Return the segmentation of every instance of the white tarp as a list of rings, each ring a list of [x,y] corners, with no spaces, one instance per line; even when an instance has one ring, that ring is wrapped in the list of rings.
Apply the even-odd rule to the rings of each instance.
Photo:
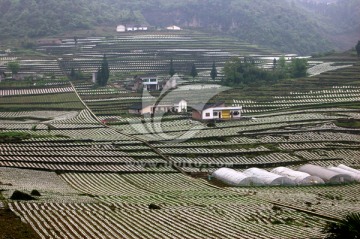
[[[310,175],[319,177],[325,181],[327,183],[333,184],[344,183],[352,182],[353,178],[347,174],[343,174],[335,172],[317,165],[305,164],[307,165],[302,166],[297,170],[303,172],[310,174]]]
[[[360,174],[358,174],[354,172],[350,171],[337,167],[329,167],[327,168],[335,172],[343,174],[346,174],[350,176],[354,179],[354,181],[360,182]]]
[[[242,173],[229,168],[220,168],[212,173],[212,176],[218,180],[219,180],[228,185],[235,186],[260,186],[265,184],[262,181],[258,179],[253,177],[249,177],[249,176]]]
[[[322,179],[316,176],[311,176],[310,174],[303,172],[293,170],[289,168],[283,167],[279,167],[272,170],[271,173],[274,173],[289,178],[294,181],[297,185],[306,185],[323,184],[325,183]]]
[[[275,174],[267,171],[263,169],[255,168],[252,168],[245,170],[243,173],[249,176],[255,177],[260,179],[261,180],[267,185],[274,186],[278,185],[282,185],[286,186],[295,185],[295,182],[294,182],[290,179],[286,177]]]
[[[348,171],[350,171],[357,174],[360,174],[360,170],[357,170],[355,169],[342,164],[340,164],[339,166],[338,164],[338,168],[340,168],[344,169]]]

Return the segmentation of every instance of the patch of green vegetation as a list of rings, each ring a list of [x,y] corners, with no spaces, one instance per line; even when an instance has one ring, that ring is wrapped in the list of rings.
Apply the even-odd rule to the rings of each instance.
[[[356,119],[340,119],[335,122],[335,123],[338,127],[351,128],[360,128],[360,120]]]
[[[340,195],[326,194],[323,196],[328,199],[334,200],[338,200],[338,201],[343,199],[344,198]]]
[[[42,138],[46,139],[47,138],[57,137],[62,138],[69,138],[68,136],[60,135],[36,135],[27,133],[19,132],[0,132],[0,143],[13,143],[20,142],[24,140],[32,139],[32,138],[36,139]]]
[[[20,142],[24,140],[32,138],[31,134],[19,132],[7,132],[3,133],[0,133],[0,141],[1,143],[16,142]]]

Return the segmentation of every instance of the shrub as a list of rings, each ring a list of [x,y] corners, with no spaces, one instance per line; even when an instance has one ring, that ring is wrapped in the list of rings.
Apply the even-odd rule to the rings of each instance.
[[[24,200],[22,201],[36,200],[35,198],[30,195],[20,191],[16,190],[16,192],[15,190],[10,198],[12,200]]]
[[[161,207],[153,203],[152,203],[148,206],[150,210],[160,210],[161,208]]]
[[[32,190],[31,193],[32,196],[41,196],[40,192],[37,190]]]
[[[327,223],[327,224],[323,230],[323,232],[327,234],[326,239],[340,239],[344,238],[349,239],[353,239],[360,238],[360,213],[351,213],[347,215],[343,219],[337,222],[333,222]]]

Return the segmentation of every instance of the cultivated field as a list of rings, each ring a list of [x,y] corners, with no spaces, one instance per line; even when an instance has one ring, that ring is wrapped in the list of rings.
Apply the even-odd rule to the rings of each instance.
[[[216,169],[225,166],[241,171],[251,167],[269,169],[279,166],[286,166],[295,169],[306,163],[324,166],[343,164],[360,169],[360,64],[352,57],[344,57],[337,63],[345,67],[332,67],[333,62],[311,70],[312,77],[293,80],[284,80],[270,86],[248,86],[224,89],[215,81],[201,79],[201,82],[185,79],[177,89],[171,92],[171,97],[188,99],[190,107],[206,97],[211,102],[223,101],[230,106],[243,106],[244,120],[217,122],[213,125],[189,119],[189,114],[165,114],[148,119],[128,113],[129,106],[144,99],[143,94],[112,85],[97,89],[88,81],[67,81],[60,76],[74,66],[88,72],[96,70],[103,54],[107,53],[113,73],[141,72],[165,74],[172,56],[180,69],[185,69],[190,59],[196,59],[199,68],[205,71],[210,69],[213,61],[224,63],[229,57],[252,54],[272,55],[266,50],[232,40],[216,39],[211,40],[204,34],[187,32],[175,34],[157,32],[152,34],[127,34],[111,38],[81,38],[77,44],[71,39],[65,39],[61,46],[45,46],[37,49],[57,58],[55,65],[45,61],[49,68],[44,68],[39,60],[25,66],[40,72],[51,68],[55,76],[46,81],[0,82],[0,213],[8,209],[28,225],[42,238],[176,238],[180,239],[231,238],[323,238],[321,230],[327,222],[339,219],[349,212],[360,212],[359,184],[324,186],[278,187],[227,187],[208,177]],[[41,194],[28,201],[10,199],[15,189],[30,194],[35,189]],[[147,95],[146,101],[155,100],[159,92]],[[161,209],[149,209],[150,204]],[[22,136],[9,137],[15,133]]]

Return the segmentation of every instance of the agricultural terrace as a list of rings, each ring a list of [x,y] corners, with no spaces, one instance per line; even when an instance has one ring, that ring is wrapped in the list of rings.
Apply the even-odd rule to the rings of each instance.
[[[146,95],[129,91],[111,84],[102,88],[94,88],[90,82],[84,81],[69,82],[56,76],[48,80],[4,81],[0,83],[0,213],[20,218],[41,238],[200,238],[323,238],[322,229],[327,222],[339,219],[348,212],[360,212],[359,184],[326,186],[282,187],[250,187],[230,188],[208,179],[208,175],[218,168],[225,166],[241,171],[250,167],[270,169],[279,166],[286,166],[295,169],[306,163],[324,166],[343,164],[360,169],[359,102],[360,65],[353,57],[343,57],[326,60],[346,67],[325,71],[308,78],[281,81],[271,86],[247,86],[225,89],[214,82],[200,82],[186,79],[163,100],[167,102],[179,97],[189,99],[189,107],[206,98],[211,102],[224,101],[227,105],[242,106],[244,119],[237,121],[216,122],[212,124],[191,120],[188,114],[173,114],[157,115],[150,119],[128,113],[128,107],[143,100],[151,102],[157,99],[159,92],[152,92]],[[115,57],[127,69],[119,72],[144,71],[144,65],[136,66],[142,62],[153,62],[154,71],[167,72],[168,58],[173,57],[176,63],[190,59],[196,54],[205,62],[197,67],[207,69],[215,59],[207,56],[209,49],[220,49],[225,39],[215,39],[213,43],[204,44],[205,34],[178,33],[174,36],[164,32],[153,35],[127,34],[111,38],[80,39],[76,45],[71,39],[63,40],[62,46],[40,47],[39,50],[59,57],[62,71],[74,67],[91,72],[96,69],[103,53],[109,54],[110,65],[116,69]],[[262,54],[266,51],[240,42],[225,50],[232,54]],[[15,189],[30,195],[35,190],[40,193],[28,201],[12,198]],[[223,51],[213,51],[211,56],[221,57]],[[151,49],[155,45],[163,47],[161,51]],[[201,52],[192,49],[200,47],[208,50]],[[136,61],[131,69],[130,56]],[[181,42],[183,51],[175,51]],[[147,46],[149,50],[139,49],[140,41],[142,47]]]

